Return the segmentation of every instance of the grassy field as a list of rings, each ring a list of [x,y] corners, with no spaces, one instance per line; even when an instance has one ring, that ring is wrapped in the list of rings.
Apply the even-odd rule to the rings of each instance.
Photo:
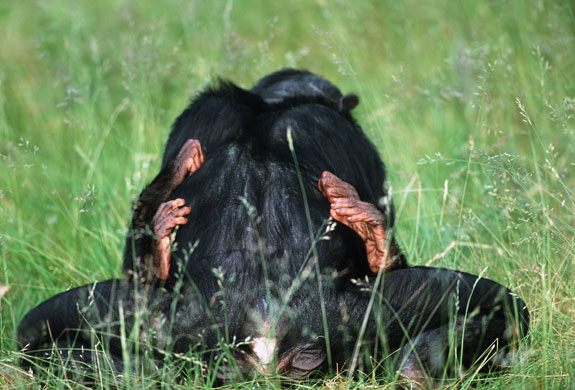
[[[194,94],[221,74],[248,88],[260,76],[283,67],[303,67],[330,79],[345,92],[357,92],[362,100],[355,114],[369,136],[378,147],[389,170],[398,217],[398,235],[411,264],[429,264],[483,274],[513,289],[526,300],[532,315],[531,343],[512,370],[495,378],[472,377],[458,386],[502,389],[575,388],[575,76],[575,5],[566,1],[313,1],[260,2],[255,0],[134,2],[130,1],[27,1],[3,0],[0,4],[0,388],[26,388],[36,385],[33,377],[18,370],[14,329],[30,308],[56,293],[71,287],[120,275],[123,239],[133,199],[159,169],[162,151],[171,123]],[[174,387],[173,375],[162,372],[152,378],[132,378],[121,385],[129,388]],[[322,386],[332,389],[369,385],[391,388],[385,381],[347,382],[343,376],[293,386]],[[48,387],[65,388],[73,384],[54,378]],[[206,388],[211,383],[197,379],[197,387]],[[275,387],[264,380],[255,387]]]

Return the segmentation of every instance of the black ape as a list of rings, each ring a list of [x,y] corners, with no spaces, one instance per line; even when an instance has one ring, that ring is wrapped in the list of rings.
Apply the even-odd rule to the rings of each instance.
[[[325,370],[350,359],[361,334],[364,348],[377,359],[402,347],[398,367],[408,376],[437,375],[448,362],[443,352],[453,337],[461,339],[465,367],[497,339],[501,349],[516,336],[526,333],[528,316],[524,303],[495,282],[452,271],[423,268],[400,269],[406,262],[391,234],[394,212],[385,188],[385,171],[376,151],[348,112],[359,103],[355,95],[343,96],[333,84],[310,73],[290,70],[266,76],[249,92],[226,82],[199,95],[176,121],[166,147],[160,175],[142,193],[134,211],[133,234],[127,241],[124,269],[139,276],[135,282],[110,281],[75,289],[48,300],[26,316],[19,329],[19,341],[33,350],[51,345],[53,337],[73,361],[90,361],[90,356],[75,351],[92,348],[94,334],[102,340],[117,370],[123,367],[118,311],[130,308],[124,318],[128,330],[136,323],[149,337],[141,341],[154,351],[212,351],[219,345],[249,338],[251,343],[233,348],[235,363],[222,364],[219,373],[225,378],[273,368],[290,377],[303,378],[316,369]],[[377,287],[374,274],[380,269],[387,271]],[[334,228],[325,225],[329,214],[340,223]],[[136,307],[143,310],[144,321],[134,321]],[[169,247],[176,226],[174,249]],[[353,279],[367,277],[361,286]],[[369,314],[361,332],[362,318]],[[140,280],[161,283],[139,284]]]
[[[156,224],[169,220],[168,226],[182,225],[172,221],[192,211],[193,222],[180,227],[176,239],[178,246],[173,256],[186,264],[170,268],[168,285],[172,284],[183,270],[192,278],[206,279],[205,271],[220,266],[228,273],[239,267],[240,274],[254,276],[248,269],[261,267],[262,255],[270,271],[288,269],[288,275],[268,275],[272,280],[287,276],[290,281],[308,256],[313,239],[325,222],[332,203],[332,217],[352,228],[338,227],[329,240],[313,246],[320,266],[362,275],[381,269],[388,270],[405,266],[405,260],[391,234],[394,216],[392,203],[386,192],[384,168],[377,152],[348,112],[359,103],[356,95],[344,95],[328,81],[307,72],[288,70],[266,76],[249,92],[228,83],[202,93],[176,121],[167,144],[160,174],[142,193],[134,211],[133,236],[128,237],[124,269],[142,276],[148,272],[155,253],[155,274],[162,280],[169,276],[156,269],[164,264],[160,257],[170,257],[165,245],[170,232],[165,229],[159,240],[164,248],[159,252],[149,232],[156,232]],[[153,223],[152,218],[162,201],[183,198],[189,206],[178,213],[176,203],[163,208]],[[196,151],[186,153],[195,159],[188,171],[197,173],[185,178],[186,150],[191,140],[197,140]],[[299,168],[297,172],[287,139],[287,128],[291,130]],[[261,223],[253,226],[254,221],[246,204],[253,206]],[[190,247],[196,243],[193,255],[189,255]],[[300,177],[306,197],[300,189]],[[304,212],[307,205],[309,216]]]

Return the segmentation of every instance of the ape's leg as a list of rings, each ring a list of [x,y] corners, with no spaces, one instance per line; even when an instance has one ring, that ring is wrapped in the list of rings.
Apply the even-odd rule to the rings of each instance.
[[[158,364],[171,354],[186,354],[192,347],[199,352],[204,352],[201,346],[205,345],[203,337],[216,327],[208,317],[200,297],[193,288],[183,289],[176,293],[169,292],[164,289],[122,280],[110,280],[75,288],[52,297],[27,313],[18,327],[18,344],[24,355],[22,365],[29,367],[69,367],[83,375],[91,372],[99,375],[101,369],[114,375],[122,374],[125,366],[156,369]],[[212,342],[209,347],[211,351],[216,343]]]
[[[506,321],[501,318],[491,318],[480,316],[467,318],[459,314],[449,322],[437,328],[426,331],[407,341],[401,350],[396,367],[402,376],[426,387],[434,387],[440,384],[440,379],[453,377],[471,368],[475,364],[480,365],[476,368],[483,371],[493,366],[492,361],[498,351],[500,355],[507,351],[506,345],[507,341],[504,334],[506,327]]]
[[[171,302],[170,296],[161,290],[129,282],[112,280],[83,286],[61,293],[42,303],[25,315],[18,328],[18,344],[27,357],[23,359],[23,366],[50,363],[60,366],[72,361],[86,367],[95,362],[96,356],[104,354],[112,369],[121,373],[123,366],[123,357],[132,354],[137,342],[141,352],[155,343],[155,323],[164,323]]]
[[[387,242],[385,221],[382,212],[373,204],[361,201],[355,188],[329,172],[324,171],[318,183],[319,190],[328,200],[331,206],[330,215],[337,221],[347,226],[356,232],[364,240],[369,265],[372,272],[387,271],[405,265],[394,262],[404,258],[394,256],[390,248],[392,244]]]
[[[137,278],[149,282],[154,281],[154,277],[164,280],[164,276],[169,269],[169,257],[167,264],[162,257],[156,258],[160,253],[166,252],[156,250],[157,243],[154,239],[152,233],[158,233],[155,229],[166,231],[162,227],[167,221],[174,226],[181,223],[172,219],[179,218],[188,213],[190,209],[184,208],[179,208],[179,215],[166,216],[165,213],[158,213],[161,204],[167,199],[174,189],[181,185],[187,176],[195,172],[205,162],[205,156],[199,141],[191,139],[186,141],[176,158],[161,171],[152,182],[141,194],[134,208],[130,234],[127,239],[124,260],[124,272],[128,274],[136,274]],[[159,238],[160,245],[166,246],[165,234]],[[167,265],[168,269],[160,268]],[[149,231],[151,227],[153,232]]]
[[[400,349],[396,366],[404,376],[419,382],[433,385],[434,378],[456,374],[459,368],[467,369],[485,357],[492,357],[495,351],[508,352],[519,339],[527,334],[529,315],[524,302],[504,287],[492,281],[464,273],[441,269],[415,267],[389,272],[383,276],[380,287],[371,293],[381,296],[381,304],[374,305],[362,342],[373,353],[377,340],[383,340],[388,349],[383,356]],[[361,326],[350,319],[364,319],[371,294],[366,290],[375,288],[372,281],[370,285],[361,289],[348,288],[340,297],[338,304],[329,306],[348,308],[343,318],[347,318],[347,324],[342,321],[337,331],[329,334],[338,344],[332,345],[332,350],[351,350],[350,345],[337,340],[353,340]],[[498,366],[498,362],[487,358],[485,368]]]

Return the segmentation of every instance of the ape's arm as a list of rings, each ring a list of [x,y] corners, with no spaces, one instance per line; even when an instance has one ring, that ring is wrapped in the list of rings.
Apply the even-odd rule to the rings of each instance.
[[[149,186],[144,189],[134,207],[132,222],[130,228],[130,232],[127,237],[124,259],[124,273],[132,275],[147,282],[152,282],[156,280],[167,280],[170,262],[170,236],[175,226],[187,223],[185,216],[191,211],[188,207],[183,207],[186,201],[179,199],[164,203],[175,188],[181,185],[185,178],[197,170],[206,160],[199,141],[190,139],[184,145],[175,159],[166,166],[156,177]]]

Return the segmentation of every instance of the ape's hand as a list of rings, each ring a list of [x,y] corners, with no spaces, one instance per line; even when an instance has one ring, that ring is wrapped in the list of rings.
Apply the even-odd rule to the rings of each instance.
[[[172,184],[174,188],[182,184],[186,177],[194,172],[201,167],[205,161],[205,155],[201,146],[200,141],[193,139],[188,139],[176,157],[174,164],[174,175],[172,179]]]
[[[392,265],[392,259],[389,253],[386,237],[385,222],[383,215],[373,204],[361,201],[355,188],[351,185],[343,181],[330,172],[324,171],[321,176],[318,182],[319,189],[323,196],[327,198],[331,205],[330,214],[335,220],[347,226],[353,230],[361,237],[365,244],[368,261],[371,271],[375,273],[389,269]]]
[[[179,198],[161,204],[156,214],[153,219],[153,229],[156,241],[154,246],[153,261],[153,271],[155,276],[161,280],[167,280],[169,275],[171,256],[172,233],[176,226],[185,224],[189,221],[184,217],[192,211],[189,207],[185,207],[185,203],[184,199]]]

